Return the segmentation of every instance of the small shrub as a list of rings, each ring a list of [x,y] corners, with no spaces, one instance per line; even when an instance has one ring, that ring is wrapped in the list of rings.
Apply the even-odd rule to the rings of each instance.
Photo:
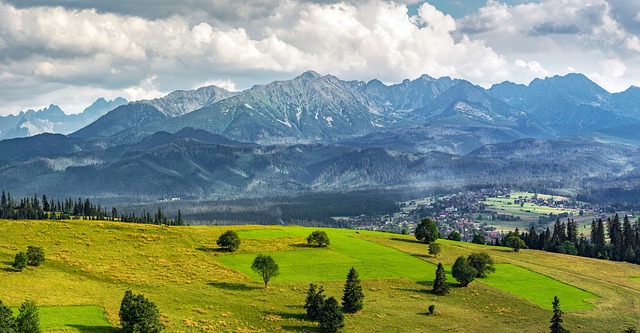
[[[235,231],[229,230],[228,230],[219,237],[217,241],[217,245],[221,247],[226,248],[229,252],[233,252],[239,249],[239,248],[241,241],[238,235]]]
[[[317,230],[313,232],[307,237],[307,244],[310,245],[315,245],[319,247],[325,247],[329,245],[330,245],[330,240],[328,236],[325,231],[319,230]]]
[[[24,252],[20,252],[16,254],[13,265],[12,266],[15,270],[22,271],[26,266],[27,268],[28,261],[28,257],[26,253]]]
[[[28,246],[27,254],[28,260],[28,265],[31,266],[39,266],[43,263],[45,262],[45,255],[44,251],[40,247]]]
[[[439,244],[437,243],[430,243],[429,246],[429,254],[432,255],[437,258],[438,254],[441,252],[441,248]]]

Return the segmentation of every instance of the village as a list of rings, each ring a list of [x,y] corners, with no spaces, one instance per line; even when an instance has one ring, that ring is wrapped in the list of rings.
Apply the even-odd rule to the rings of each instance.
[[[463,241],[470,241],[476,233],[483,235],[487,242],[493,242],[507,232],[512,231],[516,228],[528,230],[532,225],[537,229],[542,230],[559,219],[574,219],[580,224],[584,226],[595,218],[607,218],[607,209],[585,203],[577,202],[564,197],[524,192],[517,192],[505,188],[460,192],[452,195],[432,197],[397,203],[400,211],[392,215],[343,217],[338,220],[349,223],[354,229],[381,231],[395,233],[412,234],[421,219],[429,218],[435,221],[443,237],[447,237],[453,230],[459,232]]]

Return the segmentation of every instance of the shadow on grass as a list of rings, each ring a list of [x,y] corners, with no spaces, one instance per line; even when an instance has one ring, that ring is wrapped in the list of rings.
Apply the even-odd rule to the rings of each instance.
[[[431,255],[421,254],[411,254],[412,256],[423,259],[437,259],[437,258]]]
[[[10,266],[8,267],[4,267],[0,268],[0,271],[9,272],[9,273],[16,272],[21,272],[15,269]]]
[[[415,239],[411,239],[403,238],[392,237],[391,240],[405,242],[410,243],[412,243],[425,244]]]
[[[306,244],[291,244],[288,246],[292,247],[299,248],[318,248],[317,246]]]
[[[241,283],[216,282],[209,282],[208,285],[218,288],[233,291],[249,291],[263,289],[263,288],[255,286],[251,286]]]
[[[231,253],[226,249],[221,248],[203,247],[199,247],[195,249],[197,250],[209,253]]]
[[[79,325],[69,324],[64,326],[74,328],[80,332],[101,333],[114,333],[119,332],[119,329],[115,327],[109,326],[93,326]]]
[[[292,320],[306,321],[307,319],[306,314],[304,313],[299,313],[279,312],[263,312],[266,314],[276,315],[284,319],[288,320]]]
[[[318,327],[312,327],[296,325],[281,325],[282,329],[287,332],[321,332]]]

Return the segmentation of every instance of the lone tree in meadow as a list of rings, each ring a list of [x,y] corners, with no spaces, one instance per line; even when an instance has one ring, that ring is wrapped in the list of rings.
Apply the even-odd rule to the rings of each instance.
[[[13,313],[11,309],[7,306],[3,304],[0,299],[0,332],[7,333],[11,333],[15,332],[15,318],[13,317]]]
[[[39,266],[45,262],[45,254],[43,249],[39,247],[32,246],[28,246],[27,253],[28,261],[28,265],[31,266]]]
[[[219,237],[217,241],[217,245],[223,248],[227,249],[227,251],[232,252],[236,251],[239,248],[241,241],[238,235],[235,231],[231,230],[228,230]]]
[[[339,306],[338,301],[333,297],[329,297],[331,298],[327,299],[320,313],[319,320],[319,327],[323,332],[332,333],[338,332],[342,328],[344,327],[344,316]]]
[[[127,290],[121,302],[119,315],[123,333],[157,333],[163,330],[164,328],[159,319],[160,315],[157,306],[151,301],[146,298],[141,294],[133,294],[131,290]]]
[[[467,261],[469,265],[476,269],[477,273],[477,277],[482,278],[486,277],[488,273],[495,272],[494,263],[493,259],[489,255],[488,253],[484,252],[477,252],[469,255]]]
[[[272,257],[268,255],[258,254],[254,260],[251,267],[252,270],[261,275],[264,282],[264,288],[266,289],[271,278],[279,275],[279,267]]]
[[[15,257],[12,266],[15,270],[22,271],[26,266],[27,268],[28,261],[28,257],[26,253],[24,252],[20,252],[15,255]]]
[[[562,326],[563,320],[561,317],[563,312],[560,308],[560,302],[558,297],[554,295],[554,301],[552,302],[553,308],[553,316],[551,320],[550,332],[553,333],[569,333],[570,331],[566,329]]]
[[[430,218],[425,218],[420,222],[416,228],[415,233],[415,237],[420,241],[428,244],[437,240],[439,233],[436,224]]]
[[[437,295],[445,295],[449,293],[449,287],[447,283],[446,282],[446,277],[443,265],[440,262],[437,267],[436,274],[433,286],[432,292]]]
[[[325,247],[329,245],[330,245],[330,240],[326,233],[327,232],[325,232],[321,230],[316,230],[311,233],[307,238],[307,244],[310,245],[314,245],[320,247]]]
[[[514,252],[519,252],[520,249],[526,249],[527,247],[525,241],[518,236],[516,235],[512,235],[507,237],[505,241],[506,245],[514,250]]]
[[[18,333],[41,333],[39,318],[38,308],[35,302],[36,301],[28,300],[23,303],[19,309],[19,313],[15,320],[15,331]]]
[[[429,254],[432,255],[437,258],[438,254],[442,251],[441,250],[440,244],[436,243],[430,243],[429,246]]]
[[[463,256],[459,256],[456,260],[452,268],[452,276],[457,280],[459,284],[466,287],[474,280],[477,274],[477,270],[468,264],[467,260]]]
[[[346,282],[343,290],[344,292],[342,299],[342,304],[344,312],[349,313],[355,313],[363,308],[364,293],[361,285],[357,271],[352,267],[348,273]]]
[[[305,311],[306,309],[308,319],[314,321],[318,321],[325,303],[325,295],[323,295],[324,290],[321,285],[318,289],[315,284],[311,283],[309,286],[309,288],[304,307]]]

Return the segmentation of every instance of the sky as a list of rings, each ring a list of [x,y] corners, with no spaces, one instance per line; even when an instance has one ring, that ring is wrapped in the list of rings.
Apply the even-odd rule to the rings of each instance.
[[[486,88],[506,80],[527,85],[532,79],[581,72],[611,92],[623,91],[632,85],[640,86],[640,1],[616,0],[488,0],[280,0],[0,0],[0,115],[14,114],[22,110],[39,109],[54,103],[68,113],[80,112],[99,97],[110,99],[122,97],[132,100],[160,97],[175,90],[186,90],[213,84],[231,90],[241,90],[276,80],[290,79],[307,70],[334,75],[342,79],[367,81],[375,78],[390,84],[427,74],[434,77],[447,76],[469,80]]]

